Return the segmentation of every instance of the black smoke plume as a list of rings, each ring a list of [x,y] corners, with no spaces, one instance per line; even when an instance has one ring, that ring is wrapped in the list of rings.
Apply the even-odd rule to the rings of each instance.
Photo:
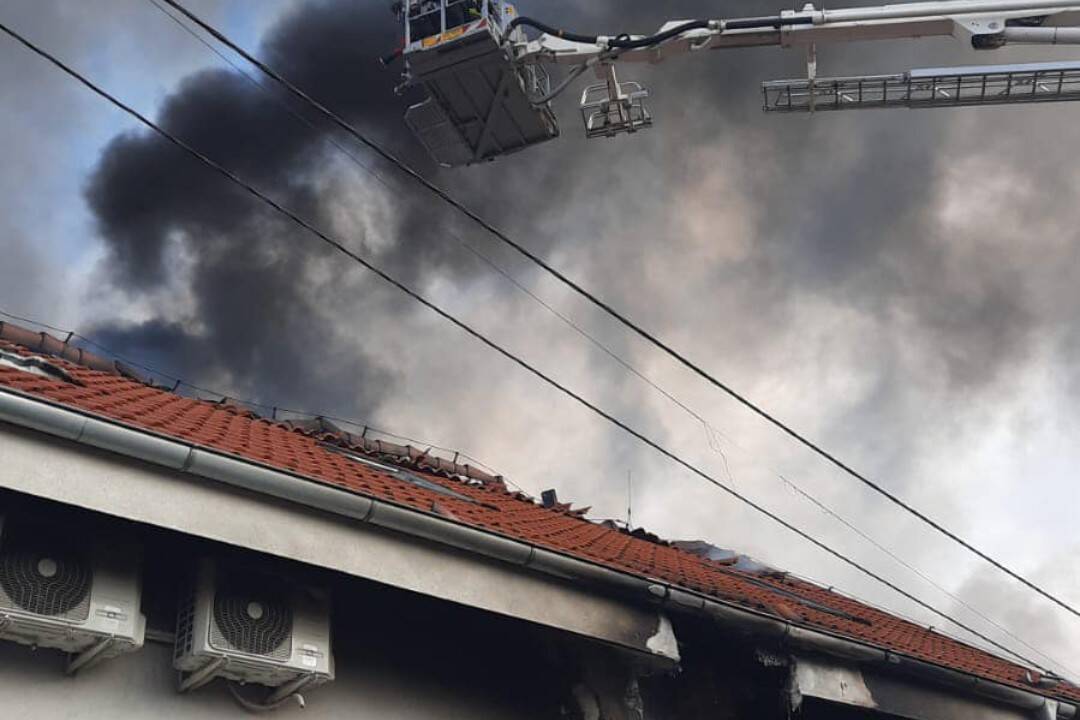
[[[360,270],[332,256],[325,246],[158,136],[139,130],[115,137],[104,152],[85,192],[109,251],[109,281],[133,298],[156,302],[154,317],[137,325],[96,327],[96,338],[119,352],[150,360],[189,380],[221,383],[267,401],[344,412],[354,397],[363,410],[376,406],[389,386],[391,366],[373,345],[360,355],[342,338],[364,323],[363,298],[380,289],[345,281]],[[335,157],[327,150],[331,132],[327,123],[278,92],[265,90],[232,69],[212,69],[187,77],[164,104],[157,119],[165,128],[320,227],[334,228],[334,202],[342,199],[332,180]],[[260,54],[312,95],[393,147],[406,148],[408,160],[422,163],[399,122],[405,101],[394,96],[395,74],[375,63],[378,53],[396,44],[396,24],[388,9],[377,3],[315,2],[286,17],[263,41]],[[416,239],[390,245],[388,262],[398,270],[439,269],[441,250],[399,230],[421,206],[412,192],[398,195],[384,234]],[[326,311],[340,302],[339,290],[357,295],[357,314],[343,316]],[[357,194],[349,210],[365,214],[373,196]],[[160,299],[170,289],[184,298],[181,309]],[[354,247],[371,250],[363,236],[346,238]],[[285,106],[309,118],[314,130],[290,115]]]
[[[380,67],[375,59],[398,43],[396,22],[384,4],[323,0],[302,5],[264,37],[259,53],[300,87],[443,183],[541,253],[567,242],[595,248],[597,268],[629,265],[631,270],[595,278],[602,292],[654,328],[703,319],[673,316],[639,292],[636,248],[681,241],[670,235],[671,208],[700,181],[685,165],[697,149],[730,142],[764,126],[770,130],[755,162],[764,170],[743,183],[757,212],[752,250],[737,267],[717,266],[716,283],[737,283],[760,322],[787,323],[788,299],[802,293],[832,295],[888,318],[898,306],[913,314],[927,342],[940,340],[944,369],[958,386],[983,384],[1023,351],[1027,314],[1013,292],[1013,276],[989,272],[978,293],[956,294],[927,210],[934,206],[942,124],[927,116],[910,114],[862,115],[858,121],[761,118],[756,84],[760,79],[796,75],[804,70],[799,54],[771,49],[718,53],[710,62],[688,57],[654,68],[634,66],[632,74],[652,85],[658,126],[645,136],[585,145],[574,122],[573,91],[558,102],[565,137],[484,167],[440,173],[425,157],[400,120],[410,97],[396,97],[397,72]],[[140,131],[118,136],[105,150],[85,192],[109,252],[109,278],[115,287],[152,307],[151,318],[138,326],[98,327],[95,334],[121,351],[155,359],[187,378],[216,379],[263,400],[340,409],[342,387],[350,387],[363,411],[378,405],[392,387],[392,369],[373,334],[359,355],[350,337],[361,335],[375,314],[405,314],[410,307],[315,241],[157,137]],[[331,229],[412,284],[439,274],[465,286],[487,270],[462,250],[453,234],[490,249],[487,240],[408,181],[287,97],[265,92],[229,68],[191,75],[170,95],[157,118],[165,127],[320,226]],[[558,3],[526,3],[529,12],[587,32],[647,31],[669,17],[714,16],[715,3]],[[825,57],[840,71],[891,70],[915,65],[910,50],[831,49]],[[330,140],[345,144],[383,177],[384,184],[343,160]],[[319,130],[304,127],[282,109],[282,102],[309,117]],[[739,13],[774,12],[771,2],[743,3]],[[341,213],[372,219],[368,224],[341,221]],[[345,304],[356,314],[330,311]],[[716,227],[718,242],[728,229]]]

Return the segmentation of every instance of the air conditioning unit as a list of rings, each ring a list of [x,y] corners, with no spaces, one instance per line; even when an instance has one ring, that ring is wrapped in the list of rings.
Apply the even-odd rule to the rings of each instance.
[[[180,691],[192,690],[220,677],[243,683],[254,683],[276,688],[268,702],[333,679],[334,667],[331,653],[329,600],[326,592],[294,584],[273,574],[238,567],[206,559],[201,562],[178,611],[174,666],[181,672]]]
[[[139,572],[139,554],[136,548],[89,542],[86,533],[72,527],[23,519],[7,519],[0,515],[0,638],[38,647],[59,649],[71,653],[67,668],[69,674],[105,659],[141,648],[144,641],[146,620],[140,611],[141,584]]]

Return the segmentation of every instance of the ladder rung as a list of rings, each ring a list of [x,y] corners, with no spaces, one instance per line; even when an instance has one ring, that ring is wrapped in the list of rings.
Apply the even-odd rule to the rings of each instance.
[[[1030,64],[917,70],[902,74],[771,81],[762,84],[766,112],[798,112],[889,107],[945,107],[991,105],[1080,100],[1080,62],[1070,63],[1034,63]]]

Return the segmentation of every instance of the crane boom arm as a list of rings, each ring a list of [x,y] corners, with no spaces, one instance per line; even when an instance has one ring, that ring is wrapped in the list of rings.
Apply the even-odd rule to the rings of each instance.
[[[1075,0],[952,0],[943,2],[922,2],[827,10],[808,6],[800,11],[784,11],[773,17],[709,20],[707,26],[688,30],[656,43],[638,47],[621,48],[625,41],[642,42],[651,36],[598,36],[590,43],[571,40],[550,33],[516,44],[516,56],[519,61],[577,65],[595,58],[609,56],[621,62],[660,62],[671,57],[701,50],[759,46],[794,46],[821,43],[950,36],[974,42],[977,48],[999,47],[1007,43],[1080,43],[1080,28],[1060,27],[1070,22],[1080,23],[1080,4]],[[689,21],[671,21],[663,25],[653,37],[662,37]],[[1009,22],[1034,17],[1042,23],[1034,27],[1012,27]],[[529,25],[528,18],[518,18],[518,25]]]
[[[620,81],[615,70],[625,63],[655,63],[701,51],[759,46],[800,47],[806,50],[806,78],[770,81],[762,85],[765,112],[787,112],[896,107],[919,108],[1080,101],[1080,65],[1079,61],[916,70],[890,74],[818,78],[817,69],[818,46],[846,42],[951,37],[976,50],[993,50],[1010,44],[1080,45],[1080,0],[942,0],[820,10],[810,4],[772,16],[668,21],[652,35],[587,35],[564,31],[518,13],[508,0],[430,0],[410,3],[401,16],[404,23],[404,87],[422,85],[428,97],[408,109],[405,120],[438,162],[451,167],[488,160],[554,139],[560,132],[553,101],[590,69],[600,80],[583,88],[579,108],[587,137],[612,137],[651,128],[654,121],[648,105],[649,91],[637,81]],[[555,83],[547,69],[551,65],[562,65],[568,69]]]

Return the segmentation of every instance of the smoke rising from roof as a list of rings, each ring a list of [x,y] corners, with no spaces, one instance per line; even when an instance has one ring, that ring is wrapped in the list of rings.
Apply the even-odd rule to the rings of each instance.
[[[328,316],[319,305],[354,269],[329,256],[327,249],[233,185],[155,135],[141,130],[119,136],[105,149],[85,192],[109,251],[110,281],[131,295],[153,297],[164,287],[180,286],[186,302],[161,307],[157,315],[135,326],[99,327],[94,331],[103,342],[161,362],[185,378],[229,377],[233,385],[280,401],[335,409],[338,387],[358,388],[360,405],[375,406],[388,386],[388,370],[371,354],[359,357],[337,337],[342,317]],[[262,89],[231,69],[214,69],[190,75],[162,105],[157,119],[165,128],[319,226],[335,227],[327,146],[330,130],[317,121],[313,132],[282,108],[290,100]],[[395,78],[374,63],[375,52],[394,43],[394,23],[384,7],[352,2],[322,2],[306,6],[286,18],[264,41],[261,53],[287,75],[353,122],[388,130],[391,145],[406,145],[399,123],[403,107],[392,92]],[[439,266],[437,247],[394,241],[387,252],[411,258],[401,269]],[[420,206],[398,199],[383,231],[386,237],[409,237],[406,219]],[[369,193],[350,193],[360,212],[379,212],[378,199]],[[351,237],[355,245],[378,245],[378,240]],[[360,288],[361,296],[378,289]]]
[[[563,138],[490,165],[438,174],[403,127],[395,75],[374,61],[397,42],[395,24],[383,4],[343,1],[306,3],[267,34],[258,53],[312,95],[431,173],[472,205],[641,321],[865,470],[903,492],[928,483],[997,416],[1027,406],[1014,377],[1042,358],[1080,388],[1072,359],[1080,343],[1076,194],[1080,181],[1068,154],[1031,144],[1031,136],[1055,138],[1058,149],[1080,143],[1080,123],[1064,122],[1060,106],[965,111],[878,112],[775,118],[760,115],[757,81],[802,74],[802,57],[773,49],[726,52],[623,71],[651,88],[657,127],[636,137],[586,143],[577,131],[573,92],[558,101]],[[381,407],[404,432],[429,407],[395,379],[400,371],[447,407],[465,407],[502,377],[459,357],[388,358],[380,329],[392,322],[409,323],[413,308],[154,136],[139,132],[118,136],[105,150],[85,191],[107,248],[110,284],[151,308],[142,324],[101,326],[91,333],[106,344],[213,387],[217,383],[269,402],[364,416]],[[310,132],[232,70],[213,70],[188,77],[162,106],[158,117],[166,127],[321,226],[332,229],[410,283],[448,283],[466,294],[483,286],[484,318],[521,311],[509,286],[488,289],[489,275],[445,233],[451,230],[490,250],[489,242],[376,162],[392,190],[347,164],[328,143],[333,131]],[[522,10],[584,32],[645,31],[669,17],[714,16],[715,2],[522,2]],[[957,48],[945,42],[820,50],[822,75],[890,71],[958,61]],[[678,415],[649,404],[648,390],[625,378],[599,354],[590,354],[580,373],[598,400],[639,424],[653,422],[675,438]],[[521,436],[508,432],[510,414],[550,419],[548,390],[515,387],[468,423],[487,443],[521,449]],[[551,349],[529,314],[527,321],[498,325],[534,358]],[[621,506],[622,483],[599,476],[573,494],[598,505]],[[630,444],[610,434],[589,438],[626,466],[651,467]],[[641,364],[657,364],[654,355],[601,322],[592,329]],[[724,426],[738,422],[687,382],[676,387]],[[973,529],[944,489],[933,514],[954,518],[962,535]],[[719,541],[776,561],[743,533]],[[756,0],[728,12],[748,15],[776,11],[773,2]],[[417,340],[418,349],[441,351],[451,332]],[[695,508],[669,522],[689,534]],[[711,493],[696,527],[712,528]],[[866,517],[886,517],[875,501],[865,500]],[[445,427],[462,423],[448,411]]]
[[[767,307],[780,309],[794,291],[843,293],[852,300],[873,302],[875,312],[892,313],[898,301],[911,304],[923,332],[949,337],[943,357],[950,379],[961,386],[987,382],[1021,347],[1027,319],[1006,276],[993,278],[990,286],[967,296],[949,296],[951,284],[933,224],[935,156],[935,123],[897,114],[866,129],[822,132],[819,144],[796,130],[771,135],[741,193],[753,206],[753,248],[740,263]],[[334,358],[332,318],[318,318],[319,289],[307,277],[321,268],[331,285],[353,270],[329,259],[325,250],[240,191],[156,137],[141,131],[117,137],[105,151],[85,193],[111,253],[114,283],[131,294],[153,295],[164,285],[184,283],[188,302],[181,314],[168,307],[142,327],[100,329],[113,342],[153,352],[154,343],[169,340],[168,354],[202,358],[202,365],[178,369],[204,376],[217,370],[243,379],[254,389],[279,385],[281,377],[302,378],[305,355],[317,346]],[[750,51],[708,63],[681,61],[640,73],[657,86],[659,131],[643,141],[626,141],[617,152],[640,153],[654,178],[595,177],[611,155],[574,137],[483,169],[456,171],[452,179],[491,218],[529,229],[534,249],[578,239],[568,228],[552,233],[531,226],[561,207],[578,226],[620,223],[630,244],[671,232],[666,210],[694,188],[695,179],[664,163],[671,139],[705,148],[752,132],[761,122],[753,95],[756,78],[790,73],[789,57]],[[465,282],[476,267],[452,240],[437,233],[452,217],[407,183],[391,179],[388,192],[367,175],[362,181],[389,196],[389,212],[375,208],[375,194],[338,181],[341,160],[330,155],[331,128],[315,117],[320,133],[305,128],[279,106],[292,100],[269,95],[232,70],[210,70],[188,77],[160,108],[159,120],[169,130],[324,227],[342,230],[405,280],[448,273]],[[288,15],[262,42],[261,55],[316,98],[432,171],[400,121],[405,102],[394,97],[395,73],[380,68],[372,58],[396,43],[394,20],[379,3],[314,2]],[[366,374],[379,371],[377,359],[341,363],[342,379],[359,388],[387,386]],[[654,4],[619,4],[620,21],[636,28],[659,23]],[[342,204],[353,214],[380,217],[379,237],[356,237],[356,223],[341,224]],[[544,9],[574,25],[613,16],[590,6],[591,19],[568,3]],[[821,173],[819,145],[838,144],[844,150],[830,154],[834,166]],[[575,205],[602,191],[604,208],[582,211]],[[711,3],[683,3],[685,15],[709,14]],[[575,135],[572,114],[563,112],[567,135]],[[514,199],[538,195],[543,198],[532,207]],[[783,182],[782,176],[814,178],[808,183]],[[296,340],[285,347],[278,340],[283,332]],[[873,148],[875,163],[859,162]],[[378,404],[378,396],[364,394],[364,403]],[[918,278],[902,277],[915,268]]]
[[[358,403],[369,413],[387,392],[390,375],[374,355],[357,359],[352,345],[334,345],[342,318],[320,312],[320,301],[334,286],[355,294],[358,309],[379,301],[368,297],[384,288],[349,285],[344,279],[363,271],[328,254],[327,249],[233,185],[157,136],[142,129],[117,136],[105,149],[85,191],[109,253],[109,282],[130,295],[154,298],[167,286],[187,300],[180,305],[158,302],[157,316],[135,325],[97,327],[94,334],[120,350],[159,359],[182,377],[220,377],[254,394],[278,393],[281,401],[342,411],[337,386],[359,388]],[[365,153],[363,148],[276,88],[266,91],[232,69],[212,69],[189,75],[161,106],[157,120],[164,128],[321,227],[374,255],[385,268],[410,284],[434,275],[466,280],[479,266],[444,230],[454,218],[430,196]],[[322,1],[306,4],[287,16],[263,39],[259,54],[293,82],[414,164],[437,173],[401,121],[408,100],[395,97],[398,72],[380,67],[375,58],[398,43],[396,20],[382,4]],[[345,177],[343,146],[369,170],[347,167],[353,178]],[[480,203],[490,218],[505,219],[501,203]],[[317,349],[324,374],[311,376],[311,352]],[[288,107],[306,117],[315,129],[290,115]],[[525,176],[511,181],[524,188]]]

